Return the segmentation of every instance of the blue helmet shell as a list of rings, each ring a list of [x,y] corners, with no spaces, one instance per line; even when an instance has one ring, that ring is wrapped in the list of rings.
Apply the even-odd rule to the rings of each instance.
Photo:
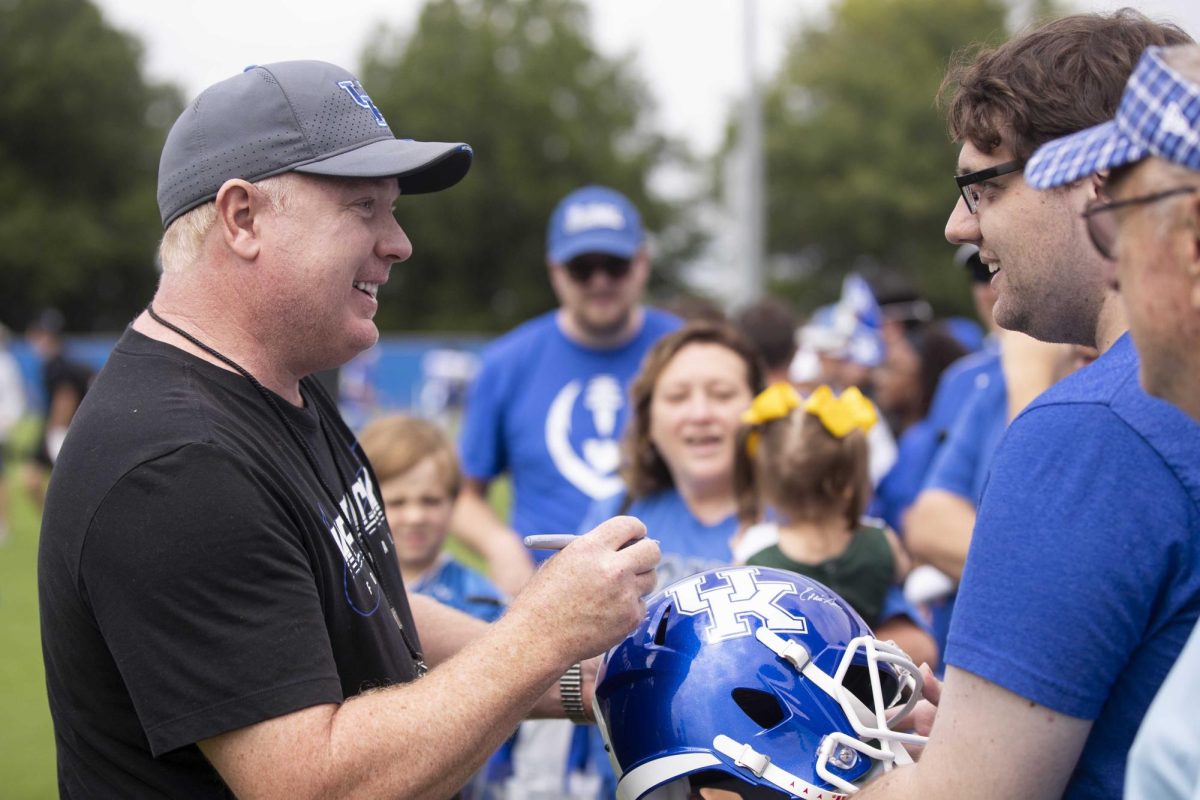
[[[876,641],[866,623],[842,598],[820,583],[794,573],[761,567],[726,567],[706,571],[674,583],[647,599],[647,615],[634,632],[609,652],[600,668],[595,695],[596,712],[619,779],[619,798],[640,798],[658,785],[690,774],[700,785],[719,785],[730,780],[747,787],[761,787],[769,797],[839,798],[877,767],[880,740],[862,740],[863,729],[888,736],[887,722],[880,732],[873,708],[871,670],[884,708],[894,705],[916,669],[905,659],[876,653],[901,653],[893,646]],[[840,669],[845,691],[833,687]]]

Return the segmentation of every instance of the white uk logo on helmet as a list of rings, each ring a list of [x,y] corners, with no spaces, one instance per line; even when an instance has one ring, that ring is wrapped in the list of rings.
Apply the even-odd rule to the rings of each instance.
[[[678,582],[666,590],[673,595],[679,612],[687,615],[708,614],[712,620],[706,631],[709,643],[750,635],[752,630],[746,617],[755,616],[768,628],[782,632],[807,633],[807,621],[802,617],[794,617],[774,602],[780,597],[797,592],[792,584],[758,579],[758,571],[755,567],[725,570],[718,570],[715,575],[729,582],[701,592],[702,575]]]

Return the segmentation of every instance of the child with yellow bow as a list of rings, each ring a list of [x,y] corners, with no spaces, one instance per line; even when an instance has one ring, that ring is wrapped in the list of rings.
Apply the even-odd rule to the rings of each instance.
[[[747,528],[745,539],[761,538],[777,542],[748,557],[746,564],[788,569],[824,583],[847,600],[872,627],[878,623],[889,588],[904,578],[911,562],[892,530],[860,519],[871,497],[867,433],[878,420],[877,408],[854,387],[837,395],[827,386],[820,386],[805,399],[790,383],[776,383],[759,394],[743,417],[734,477],[740,523]]]

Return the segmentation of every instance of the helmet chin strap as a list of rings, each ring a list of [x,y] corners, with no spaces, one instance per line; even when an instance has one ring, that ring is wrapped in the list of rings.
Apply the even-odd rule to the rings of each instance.
[[[731,738],[723,735],[719,735],[714,738],[713,745],[714,749],[732,759],[737,767],[748,770],[758,778],[768,781],[789,794],[809,800],[845,800],[846,796],[858,790],[853,785],[841,779],[832,780],[824,775],[821,776],[845,790],[845,793],[831,791],[814,785],[771,763],[771,757],[756,751],[748,744],[737,742]]]

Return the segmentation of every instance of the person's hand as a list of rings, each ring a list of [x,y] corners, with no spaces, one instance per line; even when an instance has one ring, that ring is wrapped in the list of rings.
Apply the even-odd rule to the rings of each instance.
[[[941,693],[942,684],[934,675],[932,670],[927,663],[922,663],[919,668],[923,679],[922,699],[915,705],[911,714],[907,716],[904,722],[905,728],[921,736],[928,737],[932,729],[936,715]],[[918,760],[923,752],[923,746],[907,745],[905,747],[914,760]]]
[[[637,626],[646,612],[642,597],[653,590],[660,553],[657,542],[647,539],[645,526],[633,517],[616,517],[581,536],[546,562],[511,606],[509,613],[529,616],[535,620],[543,636],[556,640],[558,653],[569,658],[569,663],[600,654],[618,642]]]

